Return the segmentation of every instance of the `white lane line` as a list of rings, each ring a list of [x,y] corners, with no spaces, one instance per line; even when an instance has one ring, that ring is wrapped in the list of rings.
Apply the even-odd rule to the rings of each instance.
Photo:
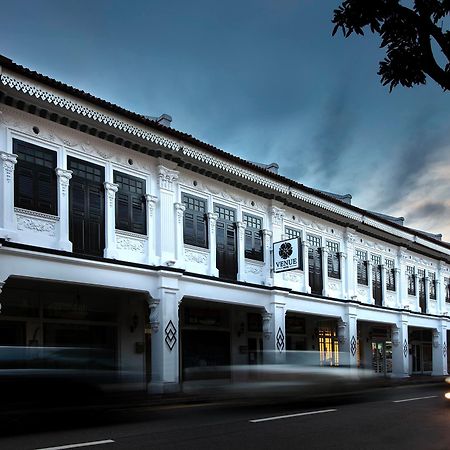
[[[321,410],[308,412],[292,414],[280,416],[277,416],[265,418],[249,420],[250,423],[258,423],[262,422],[278,420],[296,417],[311,415],[326,413],[333,412],[337,411],[337,409],[330,409],[326,410]]]
[[[105,440],[102,440],[89,442],[72,444],[53,447],[49,447],[36,449],[37,450],[60,450],[76,448],[91,446],[98,445],[114,443],[116,441],[109,439]]]
[[[435,398],[438,396],[434,395],[432,396],[428,396],[412,398],[407,399],[397,400],[393,401],[393,403],[399,403],[412,401],[426,399]]]

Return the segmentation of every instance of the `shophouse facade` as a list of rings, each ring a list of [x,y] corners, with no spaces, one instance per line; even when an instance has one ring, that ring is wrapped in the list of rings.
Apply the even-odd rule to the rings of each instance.
[[[446,375],[448,368],[447,341],[450,305],[450,245],[429,234],[403,226],[401,221],[351,206],[348,196],[329,195],[278,175],[272,168],[250,163],[171,128],[168,116],[148,119],[22,67],[1,56],[0,71],[0,346],[64,346],[103,349],[109,363],[120,371],[141,373],[142,389],[165,391],[177,389],[190,377],[190,367],[236,364],[258,364],[265,349],[281,356],[288,350],[319,350],[322,364],[348,364],[395,376],[415,374]],[[297,270],[275,274],[272,265],[272,243],[298,237],[302,262]],[[346,352],[346,361],[339,360],[341,352]]]

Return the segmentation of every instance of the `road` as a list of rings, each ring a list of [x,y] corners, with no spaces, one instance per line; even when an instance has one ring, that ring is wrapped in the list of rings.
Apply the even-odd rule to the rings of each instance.
[[[36,416],[9,418],[3,422],[0,450],[85,448],[103,450],[128,449],[259,449],[404,449],[413,450],[450,449],[450,405],[443,400],[444,385],[418,385],[392,388],[374,393],[368,398],[359,401],[327,400],[264,405],[223,404],[223,402],[194,404],[162,404],[150,406],[123,407],[107,412],[76,415]]]

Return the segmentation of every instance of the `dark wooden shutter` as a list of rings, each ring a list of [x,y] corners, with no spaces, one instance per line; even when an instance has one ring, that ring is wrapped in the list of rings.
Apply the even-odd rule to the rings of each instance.
[[[219,277],[234,280],[237,278],[237,246],[235,218],[235,211],[227,208],[216,205],[214,211],[220,215],[216,223],[216,266],[219,271]]]
[[[146,218],[145,199],[144,195],[138,194],[132,194],[130,203],[131,205],[131,231],[141,234],[146,234]]]
[[[204,248],[208,247],[207,221],[206,216],[206,200],[192,196],[183,193],[182,198],[183,203],[186,208],[184,213],[183,236],[184,243]]]
[[[309,273],[309,281],[312,293],[318,294],[322,294],[323,287],[322,274],[322,260],[321,249],[318,247],[309,247],[308,251]]]
[[[373,264],[372,269],[373,278],[372,281],[372,286],[373,296],[376,305],[381,306],[382,304],[382,290],[381,271],[382,273],[381,265],[375,264]]]
[[[21,208],[32,210],[34,210],[34,181],[33,170],[27,167],[23,167],[18,163],[15,172],[15,206]]]

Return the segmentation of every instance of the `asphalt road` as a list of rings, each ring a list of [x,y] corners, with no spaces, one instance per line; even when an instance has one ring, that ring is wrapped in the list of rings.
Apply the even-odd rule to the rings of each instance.
[[[421,385],[397,387],[375,392],[367,398],[349,402],[341,399],[262,405],[212,403],[190,404],[164,404],[145,406],[123,407],[107,412],[84,412],[80,414],[34,415],[10,417],[3,420],[0,441],[0,450],[85,448],[103,450],[126,449],[272,449],[419,449],[423,450],[440,449],[450,450],[450,404],[443,399],[444,385]]]

